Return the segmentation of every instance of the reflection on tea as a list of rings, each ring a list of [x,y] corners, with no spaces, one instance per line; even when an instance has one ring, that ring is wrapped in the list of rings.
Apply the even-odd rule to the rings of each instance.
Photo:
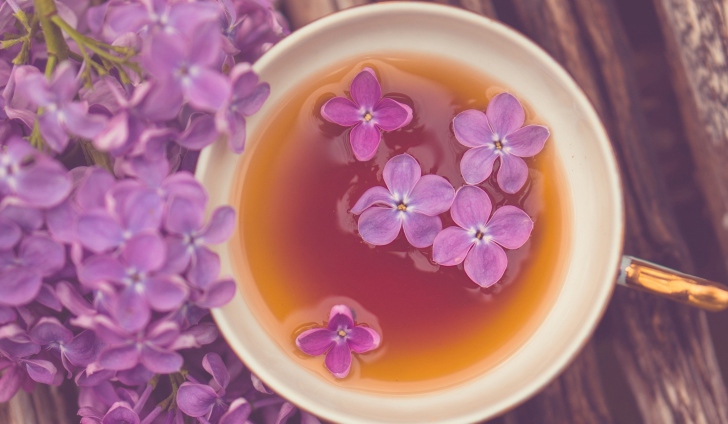
[[[392,243],[376,247],[361,239],[352,207],[367,189],[382,184],[382,170],[392,157],[406,153],[417,159],[423,173],[443,176],[456,189],[464,184],[459,165],[466,148],[455,140],[451,120],[466,109],[485,110],[491,98],[506,90],[480,73],[429,57],[397,54],[356,59],[320,75],[282,101],[254,137],[260,140],[247,154],[252,156],[242,184],[239,235],[243,257],[238,265],[248,267],[253,281],[241,281],[241,290],[264,327],[297,362],[341,386],[390,393],[432,390],[456,384],[488,370],[517,349],[533,331],[554,299],[562,277],[566,235],[560,169],[549,141],[540,155],[526,160],[530,171],[524,187],[512,195],[499,190],[496,178],[498,165],[481,187],[491,198],[494,210],[507,204],[524,210],[534,222],[532,235],[519,250],[506,250],[508,266],[502,279],[490,288],[480,288],[464,273],[462,264],[452,267],[440,266],[432,260],[432,247],[414,248],[401,233]],[[348,140],[350,130],[325,120],[320,113],[323,103],[335,96],[346,96],[352,78],[365,67],[373,68],[381,84],[383,94],[413,109],[412,121],[398,130],[383,133],[381,144],[371,160],[357,161]],[[339,303],[352,307],[356,323],[364,323],[381,335],[380,348],[355,357],[350,374],[344,379],[336,380],[325,369],[321,357],[309,357],[296,349],[295,338],[304,330],[328,320],[330,310]],[[526,124],[538,123],[538,116],[526,106]],[[440,214],[444,228],[455,225],[449,213]]]

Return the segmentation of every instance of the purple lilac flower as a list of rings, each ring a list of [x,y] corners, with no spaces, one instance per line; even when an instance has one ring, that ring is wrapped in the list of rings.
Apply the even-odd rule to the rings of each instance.
[[[472,109],[460,113],[453,119],[453,127],[456,139],[462,144],[471,148],[464,155],[461,161],[461,173],[467,184],[479,184],[490,176],[495,160],[500,158],[500,166],[497,177],[498,186],[507,193],[515,193],[523,187],[528,175],[528,167],[522,158],[534,156],[542,150],[545,142],[549,136],[549,131],[545,126],[537,125],[522,126],[525,120],[525,112],[519,101],[510,93],[501,93],[494,97],[488,105],[485,113]]]
[[[304,331],[296,339],[296,344],[301,351],[312,356],[318,356],[326,353],[325,364],[326,368],[337,378],[343,378],[347,376],[351,368],[352,358],[351,352],[364,353],[377,348],[380,343],[380,335],[374,330],[368,327],[355,324],[353,318],[351,310],[347,305],[335,305],[331,310],[327,326]]]
[[[78,90],[78,83],[76,79],[76,72],[70,62],[66,61],[58,65],[50,82],[34,67],[35,72],[30,72],[18,83],[18,87],[31,101],[34,105],[44,109],[38,120],[41,134],[48,145],[54,152],[62,152],[68,144],[70,135],[91,139],[101,131],[107,119],[100,115],[88,114],[88,103],[72,101]]]
[[[62,246],[46,235],[39,233],[23,237],[16,249],[0,251],[0,305],[11,306],[17,306],[24,305],[32,301],[37,296],[41,289],[42,278],[49,276],[62,268],[65,263],[65,251]]]
[[[327,101],[321,108],[321,114],[325,120],[346,127],[352,127],[349,136],[350,143],[354,154],[357,160],[364,161],[371,159],[375,155],[381,139],[381,130],[387,132],[396,130],[409,124],[413,116],[412,110],[409,106],[388,98],[382,98],[381,87],[372,68],[364,68],[353,80],[350,87],[350,94],[353,101],[343,97],[335,97]]]
[[[497,209],[491,217],[492,204],[488,195],[481,188],[473,186],[463,186],[457,192],[451,208],[451,215],[457,226],[448,227],[439,233],[433,242],[433,261],[444,266],[454,266],[464,261],[465,272],[474,282],[482,287],[488,287],[496,283],[503,275],[507,267],[507,257],[504,249],[518,249],[529,239],[534,223],[527,214],[516,207],[507,205]]]
[[[351,210],[355,214],[361,214],[358,224],[359,233],[365,241],[374,245],[385,245],[391,243],[398,235],[402,226],[408,242],[417,248],[423,248],[431,245],[435,237],[442,228],[442,223],[438,215],[449,209],[455,192],[451,184],[442,177],[435,175],[421,176],[421,168],[415,159],[406,153],[392,158],[386,163],[383,172],[383,178],[387,188],[379,186],[371,188],[364,193]]]
[[[20,387],[27,391],[31,391],[35,382],[51,385],[59,385],[62,380],[62,377],[53,363],[47,360],[35,358],[41,349],[18,324],[13,323],[0,327],[0,371],[4,372],[0,380],[0,402],[4,402],[10,399]]]
[[[144,29],[153,33],[160,32],[170,34],[175,36],[186,35],[194,36],[193,30],[200,25],[215,21],[221,13],[221,8],[213,2],[171,2],[164,0],[142,0],[138,2],[132,2],[112,5],[107,12],[107,18],[108,26],[117,34],[122,34],[130,32],[136,32]]]
[[[55,352],[61,359],[63,365],[68,372],[70,378],[73,372],[85,367],[94,362],[102,346],[93,331],[89,330],[85,330],[74,336],[72,332],[60,323],[56,317],[43,317],[34,326],[29,333],[32,340],[42,346]]]
[[[235,66],[230,73],[232,88],[232,96],[216,114],[215,121],[217,130],[227,138],[230,149],[236,153],[242,153],[245,144],[246,134],[246,123],[245,118],[257,112],[270,94],[270,86],[266,83],[261,83],[249,64],[243,63]]]

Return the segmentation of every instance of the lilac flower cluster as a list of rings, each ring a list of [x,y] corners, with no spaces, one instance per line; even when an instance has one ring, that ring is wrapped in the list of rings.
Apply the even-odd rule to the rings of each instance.
[[[220,337],[208,310],[226,304],[235,293],[235,281],[220,274],[220,259],[210,246],[225,241],[233,232],[236,217],[231,207],[219,207],[206,218],[207,193],[191,174],[199,150],[222,138],[238,154],[245,146],[245,119],[260,109],[271,89],[255,75],[250,64],[288,32],[285,23],[268,0],[114,0],[106,2],[75,0],[7,0],[0,4],[0,168],[0,403],[9,400],[19,389],[32,390],[35,383],[59,386],[66,380],[78,387],[81,423],[182,423],[193,419],[202,423],[283,422],[297,414],[310,422],[317,421],[270,392],[243,365]]]

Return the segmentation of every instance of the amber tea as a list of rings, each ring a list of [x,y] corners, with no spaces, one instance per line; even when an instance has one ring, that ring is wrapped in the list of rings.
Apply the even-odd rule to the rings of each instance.
[[[374,246],[361,239],[352,207],[368,188],[382,184],[382,169],[393,156],[407,153],[417,160],[424,174],[442,175],[456,189],[464,185],[459,164],[467,148],[456,141],[451,121],[459,113],[468,109],[485,110],[491,98],[507,89],[481,73],[430,57],[399,54],[366,57],[350,61],[315,77],[279,104],[258,133],[249,135],[261,141],[245,154],[252,155],[240,185],[239,264],[249,268],[252,279],[241,282],[241,291],[263,326],[285,351],[301,365],[342,387],[390,393],[411,393],[445,388],[486,372],[516,350],[536,328],[554,300],[563,277],[568,232],[561,172],[550,139],[538,155],[525,160],[529,170],[525,186],[514,194],[505,194],[496,184],[498,161],[491,176],[479,186],[489,195],[494,207],[510,205],[523,209],[533,221],[532,235],[520,249],[506,250],[508,267],[499,282],[485,289],[477,285],[463,271],[463,265],[444,267],[433,261],[432,247],[414,248],[401,233],[390,245]],[[372,160],[357,161],[348,140],[350,130],[325,120],[320,107],[332,97],[347,95],[352,78],[368,66],[376,72],[384,95],[413,109],[412,121],[402,128],[384,134]],[[295,339],[302,331],[325,322],[333,305],[350,305],[357,321],[381,334],[381,345],[371,352],[355,355],[350,373],[343,379],[335,379],[323,366],[323,358],[305,355],[296,348]],[[524,104],[527,124],[540,123],[538,113]],[[444,228],[455,225],[448,211],[440,215]]]

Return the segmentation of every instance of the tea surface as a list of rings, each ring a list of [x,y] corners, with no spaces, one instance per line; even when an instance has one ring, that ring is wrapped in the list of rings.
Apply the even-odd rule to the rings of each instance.
[[[276,106],[259,133],[251,135],[247,155],[251,155],[241,185],[237,256],[241,258],[238,267],[247,267],[252,280],[240,282],[240,288],[264,327],[291,357],[303,366],[344,387],[391,393],[420,392],[454,385],[490,369],[516,350],[536,328],[555,298],[563,278],[568,228],[562,205],[566,204],[551,136],[543,152],[528,160],[529,176],[526,186],[515,195],[504,195],[495,182],[497,163],[492,176],[481,185],[491,197],[495,208],[509,203],[525,210],[536,223],[531,238],[522,248],[507,252],[509,266],[500,283],[484,290],[470,280],[461,267],[442,267],[431,261],[431,248],[417,249],[408,244],[402,232],[391,245],[375,247],[364,242],[357,232],[357,217],[348,211],[367,188],[383,184],[380,172],[390,157],[407,152],[419,161],[424,175],[434,173],[447,178],[456,189],[464,184],[458,164],[467,148],[456,142],[451,123],[456,113],[473,108],[485,111],[489,99],[506,89],[477,72],[431,58],[398,54],[361,58],[321,74]],[[347,139],[349,130],[323,120],[319,109],[330,97],[346,95],[353,77],[365,66],[375,69],[385,95],[414,108],[413,122],[399,130],[383,134],[382,143],[372,161],[356,162]],[[365,354],[355,354],[351,374],[343,380],[334,379],[324,367],[322,357],[309,357],[295,348],[295,336],[303,329],[325,322],[332,305],[344,303],[354,308],[356,321],[373,327],[382,337],[380,348]],[[542,122],[526,104],[527,124]],[[454,224],[448,213],[441,215],[444,228]]]

